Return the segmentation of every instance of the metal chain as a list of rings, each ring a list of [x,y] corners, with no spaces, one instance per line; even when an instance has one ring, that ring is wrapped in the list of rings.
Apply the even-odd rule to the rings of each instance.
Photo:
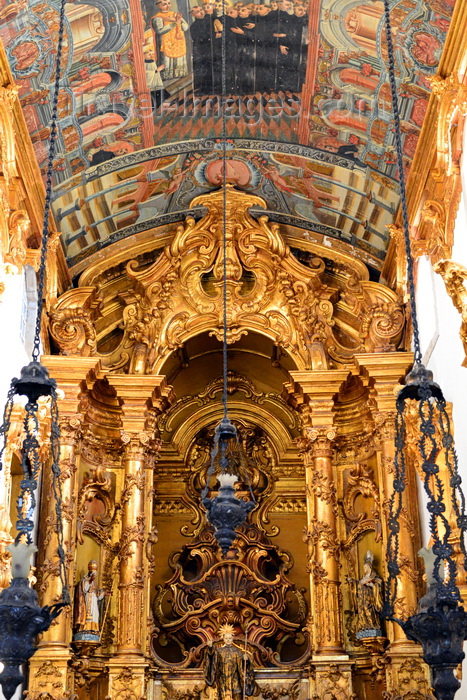
[[[65,20],[65,10],[66,0],[61,0],[60,5],[58,37],[56,50],[55,70],[50,131],[46,177],[46,185],[40,261],[38,276],[38,302],[32,356],[33,361],[38,362],[40,349],[40,338],[46,265],[48,244],[53,182],[53,167],[58,129],[58,105],[60,88]],[[58,544],[57,551],[60,564],[60,576],[62,587],[62,604],[70,604],[70,598],[66,574],[66,558],[64,547],[62,504],[59,458],[60,454],[60,433],[56,391],[52,390],[50,399],[51,421],[51,436],[50,440],[52,459],[52,487],[55,501],[56,529]]]
[[[406,469],[404,445],[405,441],[405,434],[402,414],[399,403],[396,415],[396,428],[395,443],[396,451],[394,459],[394,488],[389,499],[388,538],[387,546],[388,558],[388,579],[385,588],[385,602],[382,616],[389,619],[393,618],[397,596],[397,578],[400,573],[400,568],[398,560],[399,550],[399,538],[402,507],[402,494],[405,488]]]
[[[391,28],[389,0],[384,0],[385,29],[387,42],[389,77],[392,101],[395,139],[399,177],[403,230],[407,263],[407,272],[410,302],[410,310],[413,334],[414,350],[415,364],[421,364],[422,358],[416,309],[415,288],[413,262],[410,237],[407,201],[402,149],[397,87],[395,79],[395,68],[394,49]]]
[[[32,356],[33,361],[38,361],[40,350],[40,337],[46,262],[49,233],[49,224],[52,194],[52,180],[58,121],[58,102],[60,87],[63,41],[65,21],[65,8],[66,0],[61,0],[60,7],[60,14],[55,71],[55,76],[50,127],[49,149],[46,179],[46,190],[42,234],[41,251],[38,278],[38,302]]]
[[[1,442],[0,449],[0,472],[3,467],[3,459],[5,448],[6,447],[8,434],[11,426],[11,417],[14,405],[15,390],[13,386],[10,386],[7,396],[7,400],[5,405],[3,417],[3,422],[0,428],[0,438]]]
[[[223,387],[222,400],[224,411],[224,418],[228,417],[227,398],[227,375],[228,369],[227,346],[227,173],[226,162],[227,146],[226,139],[227,135],[226,122],[226,32],[226,23],[225,6],[222,0],[223,14],[222,49],[222,151],[223,173],[222,181],[223,193],[223,217],[222,222],[223,244]]]

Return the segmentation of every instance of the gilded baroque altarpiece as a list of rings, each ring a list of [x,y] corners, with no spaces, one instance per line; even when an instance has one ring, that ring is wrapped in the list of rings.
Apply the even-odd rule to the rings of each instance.
[[[370,281],[366,266],[342,250],[304,241],[299,251],[289,245],[286,232],[264,215],[254,219],[249,208],[265,206],[260,197],[227,187],[228,400],[230,413],[249,458],[249,477],[257,504],[226,560],[220,556],[200,503],[215,426],[221,414],[221,374],[222,192],[197,196],[189,205],[205,213],[170,229],[156,251],[151,231],[142,232],[132,247],[116,247],[84,271],[77,287],[71,290],[57,236],[53,234],[47,284],[44,362],[60,388],[63,523],[70,585],[75,586],[85,573],[89,559],[98,562],[99,584],[105,595],[98,642],[75,639],[72,610],[63,613],[42,637],[31,664],[26,700],[200,700],[207,696],[201,667],[206,645],[222,624],[230,624],[254,661],[259,697],[274,700],[431,699],[429,676],[418,647],[407,641],[399,628],[388,623],[376,635],[359,634],[358,609],[351,594],[351,581],[360,581],[365,552],[372,551],[376,573],[384,582],[388,500],[392,487],[394,395],[413,359],[405,348],[404,272],[396,228],[384,273],[387,284]],[[465,88],[459,71],[464,42],[460,18],[451,35],[454,48],[434,81],[424,145],[416,157],[409,186],[416,249],[432,256],[441,274],[453,268],[439,260],[449,257],[454,211],[461,190],[453,129],[460,130]],[[17,274],[23,264],[36,265],[41,191],[31,186],[36,176],[15,89],[2,55],[2,85],[0,89],[2,274]],[[409,473],[404,505],[397,615],[403,619],[414,611],[423,587],[419,561],[420,531],[416,482],[417,457],[408,450]],[[59,593],[53,503],[42,497],[35,581],[43,605],[55,602]],[[8,585],[9,563],[5,547],[11,540],[10,493],[14,497],[21,408],[16,408],[6,464],[6,496],[0,511],[0,586]],[[419,186],[416,175],[428,153],[432,166]],[[49,492],[49,474],[42,474],[42,494]],[[449,193],[450,203],[440,204],[439,187]],[[24,150],[16,148],[17,137],[24,138]]]

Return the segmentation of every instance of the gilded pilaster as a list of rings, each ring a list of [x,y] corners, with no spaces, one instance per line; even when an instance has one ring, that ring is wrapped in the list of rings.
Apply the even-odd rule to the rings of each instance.
[[[59,357],[42,357],[42,362],[48,369],[51,376],[57,380],[60,429],[60,483],[62,499],[62,521],[64,545],[66,556],[66,575],[71,594],[74,576],[77,513],[77,459],[79,454],[83,417],[80,411],[80,403],[83,390],[98,370],[99,364],[95,359]],[[71,609],[64,610],[42,637],[37,650],[30,662],[30,675],[28,700],[33,700],[46,691],[53,700],[60,700],[70,683],[68,663],[71,658]],[[37,587],[42,605],[50,605],[60,600],[62,588],[57,550],[55,499],[51,497],[43,497],[40,517],[45,526],[39,530],[39,551],[41,558],[38,562],[38,578]],[[42,476],[42,494],[53,494],[52,475],[50,468]],[[44,673],[53,658],[53,673]]]
[[[372,410],[378,443],[380,477],[382,486],[382,507],[381,511],[383,546],[385,552],[387,545],[389,499],[393,491],[395,440],[396,395],[401,381],[405,376],[413,361],[412,353],[387,353],[380,355],[356,355],[355,360],[368,379],[372,390]],[[421,545],[419,532],[417,487],[415,473],[408,462],[407,483],[403,498],[402,516],[403,520],[400,531],[400,560],[401,574],[399,578],[395,610],[396,617],[406,619],[417,610],[419,571],[419,560],[417,553]],[[401,627],[395,623],[387,623],[387,633],[390,640],[390,645],[387,653],[389,660],[387,668],[387,687],[392,690],[402,690],[400,684],[401,672],[409,663],[416,662],[417,672],[424,679],[425,685],[429,680],[429,668],[421,661],[421,647],[407,639]]]
[[[120,581],[119,586],[119,625],[117,631],[117,654],[143,656],[143,589],[144,581],[143,552],[145,537],[145,524],[147,513],[145,512],[146,480],[145,465],[149,455],[150,437],[148,432],[132,433],[123,432],[122,439],[124,450],[123,462],[125,471],[124,486],[120,501],[122,509],[122,528],[120,541],[119,562]]]
[[[121,531],[118,557],[119,565],[118,608],[115,655],[109,661],[109,695],[115,700],[125,696],[131,690],[137,697],[145,695],[145,676],[148,648],[147,620],[149,613],[149,588],[145,583],[148,578],[148,562],[144,556],[145,546],[152,530],[152,501],[151,497],[153,464],[158,452],[160,443],[156,435],[156,417],[170,404],[171,388],[166,386],[164,377],[153,375],[135,376],[127,375],[109,375],[108,380],[114,388],[121,403],[122,413],[123,483],[120,499],[121,513]]]
[[[306,472],[307,526],[304,538],[308,546],[309,556],[310,587],[312,592],[315,635],[315,654],[319,656],[337,656],[344,655],[342,613],[339,573],[340,545],[337,528],[337,509],[336,490],[333,466],[333,442],[336,436],[333,411],[334,399],[347,375],[346,371],[316,371],[312,372],[292,372],[293,388],[302,398],[303,438],[302,443]]]
[[[77,459],[81,434],[81,421],[82,417],[79,413],[68,415],[61,413],[60,418],[60,483],[62,498],[62,518],[63,538],[67,562],[67,578],[70,592],[72,589],[74,570],[76,530],[76,486]],[[52,605],[60,600],[62,587],[57,549],[55,498],[42,498],[43,506],[40,519],[47,524],[40,531],[39,551],[42,555],[38,570],[38,589],[43,604]],[[70,608],[62,612],[55,622],[42,636],[39,647],[47,649],[49,654],[51,648],[68,648],[71,641]],[[42,493],[53,494],[52,472],[49,468],[42,476]]]

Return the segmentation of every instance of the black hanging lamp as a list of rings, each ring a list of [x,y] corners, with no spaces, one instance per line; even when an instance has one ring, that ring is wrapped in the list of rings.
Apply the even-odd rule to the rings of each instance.
[[[20,460],[22,475],[16,506],[17,514],[15,543],[8,547],[12,557],[12,579],[10,585],[0,593],[0,662],[4,665],[0,675],[0,684],[6,700],[10,700],[17,688],[25,680],[21,668],[35,652],[36,635],[48,629],[63,607],[71,604],[66,579],[62,524],[62,507],[59,476],[60,434],[55,380],[49,377],[48,371],[39,361],[41,324],[52,188],[52,177],[58,117],[58,100],[60,83],[65,11],[65,0],[61,0],[60,20],[55,69],[55,78],[46,184],[46,193],[42,234],[42,244],[38,277],[38,302],[32,360],[21,372],[20,378],[11,380],[0,433],[2,444],[0,451],[0,469],[2,469],[5,449],[8,442],[14,399],[17,395],[26,397],[23,422],[24,430]],[[36,591],[29,586],[30,557],[37,549],[33,543],[34,517],[38,476],[46,469],[52,469],[53,496],[55,503],[59,566],[62,586],[62,600],[53,605],[40,607]],[[50,452],[45,458],[41,457],[39,439],[40,424],[38,399],[43,399],[50,425]]]
[[[222,224],[223,275],[223,390],[222,399],[224,410],[223,418],[216,427],[210,465],[206,477],[206,483],[202,493],[202,502],[205,508],[208,521],[215,529],[215,536],[224,555],[228,552],[236,536],[236,528],[246,521],[247,515],[255,506],[254,496],[248,478],[247,461],[235,427],[228,417],[227,390],[228,359],[227,354],[227,219],[227,167],[226,92],[226,34],[225,29],[222,33],[222,160],[223,215]],[[234,483],[243,479],[248,482],[251,500],[245,501],[236,497]],[[218,495],[208,499],[209,481],[215,473],[217,476],[219,487]]]
[[[416,306],[413,261],[411,250],[398,104],[395,77],[395,64],[390,17],[389,0],[384,0],[384,10],[389,73],[394,118],[396,150],[400,185],[401,203],[414,348],[414,365],[397,397],[396,430],[394,468],[394,490],[390,499],[388,546],[387,552],[388,572],[383,616],[399,624],[409,639],[422,644],[424,661],[431,667],[433,691],[438,700],[452,700],[461,685],[454,672],[464,658],[463,643],[467,636],[467,613],[460,604],[460,593],[456,581],[456,563],[454,558],[453,535],[446,504],[451,503],[460,538],[459,544],[467,570],[464,536],[467,526],[464,497],[445,399],[441,389],[433,380],[433,374],[422,363]],[[419,601],[417,613],[402,621],[395,616],[400,568],[399,534],[401,525],[402,495],[405,489],[406,473],[407,415],[410,411],[418,417],[418,445],[424,477],[423,483],[427,498],[428,520],[431,537],[431,550],[424,550],[428,587],[427,593]],[[443,479],[438,461],[448,474],[448,479]]]

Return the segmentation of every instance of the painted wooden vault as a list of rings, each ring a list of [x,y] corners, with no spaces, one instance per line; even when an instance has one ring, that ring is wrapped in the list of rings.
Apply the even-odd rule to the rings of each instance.
[[[192,0],[143,0],[93,0],[87,4],[67,3],[58,151],[54,166],[54,211],[73,276],[85,269],[89,257],[103,248],[150,228],[160,233],[167,224],[183,220],[193,197],[219,187],[221,176],[220,46],[223,27],[227,33],[227,90],[228,182],[265,200],[270,220],[296,227],[305,238],[348,246],[377,273],[381,268],[388,242],[387,224],[392,223],[399,201],[381,3],[350,0],[305,0],[244,4],[204,2],[201,7]],[[52,74],[58,28],[58,3],[50,1],[19,0],[1,3],[0,36],[5,45],[39,163],[44,172],[51,108]],[[435,74],[455,0],[399,0],[391,2],[399,86],[404,160],[409,170],[430,95],[430,77]]]
[[[62,616],[44,636],[30,664],[28,700],[206,700],[202,667],[206,645],[218,636],[219,624],[232,624],[240,641],[247,627],[262,700],[431,700],[429,675],[419,653],[396,625],[362,627],[355,594],[371,552],[373,580],[382,586],[394,452],[394,390],[412,363],[405,332],[404,267],[400,250],[389,250],[392,277],[382,270],[399,200],[381,0],[271,0],[247,4],[226,0],[92,0],[66,4],[64,67],[59,105],[58,149],[54,165],[53,209],[69,270],[52,244],[45,298],[44,361],[60,388],[64,530],[71,584],[77,585],[91,559],[98,562],[101,588],[108,594],[107,610],[94,648],[78,637],[74,612]],[[445,55],[466,24],[453,0],[391,0],[405,167],[409,173],[430,96],[453,10],[455,14]],[[215,429],[222,410],[222,350],[223,206],[227,205],[228,409],[251,460],[251,482],[257,504],[228,558],[220,560],[200,502]],[[59,4],[54,0],[0,0],[0,31],[42,176],[45,170]],[[418,228],[417,251],[427,244],[429,225],[435,229],[433,251],[445,253],[459,185],[449,147],[455,110],[465,113],[453,60],[432,89],[445,92],[438,122],[431,111],[431,137],[438,128],[436,160],[428,156],[432,184],[416,183],[425,213]],[[406,494],[398,617],[414,611],[423,587],[416,554],[421,544],[415,454],[409,450],[410,478]],[[52,604],[58,591],[53,500],[42,498],[38,538],[37,585],[43,603]],[[8,261],[15,263],[29,208],[12,199]],[[227,35],[227,159],[223,162],[219,40]],[[11,484],[18,481],[11,443]],[[13,153],[16,140],[4,130],[4,139]],[[13,103],[16,88],[2,88]],[[13,416],[20,432],[21,408]],[[52,487],[44,473],[43,494]]]

